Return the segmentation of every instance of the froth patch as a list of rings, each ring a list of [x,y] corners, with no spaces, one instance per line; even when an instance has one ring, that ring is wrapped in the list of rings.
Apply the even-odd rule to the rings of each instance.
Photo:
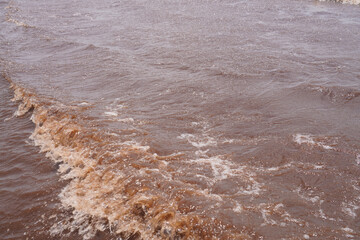
[[[360,165],[360,155],[359,153],[356,157],[355,161],[357,165]]]
[[[117,121],[125,123],[133,123],[134,121],[134,119],[132,118],[124,118],[122,119],[118,119]]]
[[[87,106],[91,105],[87,102],[82,102],[77,105],[81,106]]]
[[[313,146],[320,147],[326,150],[335,150],[335,148],[331,146],[311,135],[301,134],[297,134],[293,135],[293,141],[300,145],[305,144],[309,146]]]
[[[289,224],[295,224],[302,227],[305,225],[305,221],[294,218],[285,210],[285,207],[283,203],[260,203],[259,205],[255,206],[247,206],[242,208],[245,210],[249,210],[253,211],[260,212],[263,219],[263,223],[260,225],[265,226],[269,225],[272,226],[279,226],[284,227],[288,225]]]
[[[215,146],[217,145],[217,141],[212,137],[208,136],[196,136],[192,134],[182,134],[177,138],[187,140],[191,145],[197,148],[202,148],[211,146]]]
[[[353,218],[356,218],[357,216],[357,211],[360,207],[360,206],[354,203],[350,202],[346,202],[342,203],[342,211],[349,216]]]
[[[118,113],[117,112],[113,112],[107,111],[108,112],[104,112],[104,115],[108,116],[117,117],[118,115]]]
[[[356,236],[354,235],[357,235],[355,231],[352,229],[348,227],[344,227],[340,229],[345,233],[345,235],[346,237],[350,239],[352,239]]]
[[[230,165],[230,163],[228,161],[221,158],[219,157],[221,156],[214,156],[216,157],[204,158],[204,157],[193,160],[190,161],[190,162],[198,164],[207,165],[211,167],[213,173],[214,181],[225,179],[229,176],[233,175]]]
[[[301,198],[307,201],[312,203],[313,204],[320,204],[325,200],[322,200],[321,196],[316,195],[314,191],[310,190],[309,190],[306,192],[302,191],[302,189],[301,188],[297,188],[295,191],[299,196]]]

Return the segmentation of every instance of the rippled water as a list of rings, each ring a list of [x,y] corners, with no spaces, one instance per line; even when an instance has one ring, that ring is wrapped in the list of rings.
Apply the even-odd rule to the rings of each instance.
[[[278,239],[356,239],[360,237],[360,53],[360,10],[357,1],[343,1],[351,4],[302,0],[248,1],[231,0],[217,1],[143,1],[48,1],[0,1],[0,71],[0,105],[0,239]]]

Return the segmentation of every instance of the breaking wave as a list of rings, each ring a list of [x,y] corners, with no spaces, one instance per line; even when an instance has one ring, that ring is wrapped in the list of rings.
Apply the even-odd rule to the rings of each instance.
[[[89,120],[84,113],[90,106],[83,104],[79,106],[66,106],[52,99],[41,98],[34,93],[12,82],[9,77],[3,76],[9,81],[14,92],[14,101],[19,101],[19,106],[15,116],[21,116],[29,111],[33,111],[31,119],[35,125],[35,129],[31,137],[35,144],[51,159],[58,165],[58,171],[62,179],[69,182],[60,195],[62,205],[73,213],[69,218],[56,223],[51,229],[51,235],[56,236],[66,236],[75,231],[82,235],[84,239],[92,239],[98,231],[109,231],[115,235],[127,239],[181,239],[185,238],[200,239],[247,239],[252,231],[245,229],[239,230],[205,214],[208,210],[194,203],[215,202],[221,201],[221,197],[212,194],[193,183],[177,180],[177,170],[171,167],[170,162],[174,163],[180,159],[181,155],[160,156],[151,152],[149,148],[133,141],[123,141],[117,134],[100,131],[98,127],[93,127]],[[224,171],[231,172],[231,168],[224,165],[227,161],[215,157],[207,159],[201,156],[201,161],[192,161],[204,166],[209,163],[215,177]]]

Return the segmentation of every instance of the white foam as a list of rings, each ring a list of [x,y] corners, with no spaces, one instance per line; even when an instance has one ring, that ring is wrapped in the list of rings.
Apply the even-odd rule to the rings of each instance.
[[[341,228],[342,230],[348,233],[354,233],[356,232],[352,229],[348,227],[343,227],[345,228]]]
[[[106,109],[112,111],[116,110],[120,110],[125,108],[127,107],[123,104],[118,103],[119,99],[115,99],[115,101],[108,106],[105,107]]]
[[[132,118],[126,118],[122,119],[118,119],[117,121],[125,123],[133,123],[134,121],[134,119]]]
[[[134,141],[126,141],[124,142],[120,145],[128,146],[126,147],[131,147],[132,149],[136,149],[144,151],[148,151],[150,148],[149,146],[145,146],[141,145],[138,143]]]
[[[215,146],[217,145],[217,141],[213,138],[209,136],[203,135],[205,136],[196,136],[192,134],[182,134],[177,138],[187,140],[190,144],[197,148],[201,148],[209,146]]]
[[[196,126],[200,126],[200,123],[198,122],[192,122],[191,125]]]
[[[194,160],[190,160],[190,162],[193,162],[198,164],[201,163],[211,166],[215,180],[221,180],[225,179],[229,176],[232,175],[229,161],[224,160],[219,157],[220,156],[214,156],[216,157],[203,158],[199,158]]]
[[[268,217],[269,216],[271,216],[270,210],[263,206],[266,204],[260,204],[261,209],[260,210],[262,217],[264,221],[264,222],[265,223],[261,224],[262,226],[269,225],[278,225],[276,221]]]
[[[111,103],[110,106],[106,106],[105,109],[108,110],[104,112],[104,115],[112,117],[117,117],[119,114],[120,110],[121,110],[126,107],[122,104],[118,104],[118,99],[116,99],[115,102]]]
[[[299,145],[303,144],[307,144],[308,145],[321,147],[327,150],[334,150],[334,148],[330,146],[323,143],[324,142],[315,141],[313,136],[311,135],[297,134],[293,136],[294,143],[295,142],[299,144]]]
[[[246,186],[246,187],[244,190],[243,188],[238,191],[239,194],[246,195],[259,195],[261,193],[263,184],[261,184],[254,179],[253,177],[249,177],[248,180],[250,180],[251,184]]]
[[[360,154],[358,154],[355,161],[356,161],[357,164],[360,165]]]
[[[222,142],[225,143],[234,143],[235,140],[233,139],[226,139]]]
[[[307,192],[303,193],[301,193],[301,189],[300,187],[295,190],[295,191],[298,195],[300,197],[305,200],[314,204],[322,204],[323,201],[320,196],[315,195],[314,191],[311,190]]]
[[[348,239],[349,238],[353,239],[355,234],[355,231],[352,229],[348,227],[345,227],[340,229],[346,233],[345,235]]]
[[[356,218],[357,216],[356,212],[360,207],[360,206],[356,205],[353,203],[342,203],[342,211],[346,214],[352,217],[352,218]]]
[[[56,223],[51,227],[50,232],[51,236],[55,237],[62,236],[69,236],[63,232],[67,230],[71,233],[72,232],[78,231],[78,233],[83,236],[81,237],[85,240],[93,239],[98,231],[103,231],[107,228],[105,223],[101,221],[97,221],[93,224],[88,224],[88,223],[90,219],[89,215],[83,213],[79,211],[73,211],[73,214],[66,219],[68,221],[60,221]]]
[[[244,210],[243,209],[242,205],[237,202],[235,207],[233,209],[234,212],[240,213]]]
[[[313,139],[310,135],[296,134],[294,137],[294,141],[299,144],[300,144],[300,145],[305,143],[306,144],[315,145],[315,141]]]
[[[207,157],[208,155],[207,154],[209,151],[209,149],[205,150],[198,150],[194,153],[198,156],[201,157]]]
[[[8,121],[15,117],[15,114],[10,117],[4,119],[4,122]]]
[[[316,170],[320,169],[323,169],[325,167],[321,165],[314,165],[314,169],[318,169]]]
[[[206,121],[201,121],[197,122],[192,122],[191,124],[192,126],[198,128],[199,130],[199,128],[205,133],[209,130],[210,126],[210,124]]]
[[[264,169],[266,171],[270,171],[270,172],[274,171],[278,171],[284,169],[290,168],[292,164],[290,163],[280,166],[276,167],[272,167]]]
[[[318,170],[326,168],[322,165],[318,165],[309,163],[293,162],[291,162],[280,166],[279,166],[267,168],[258,168],[259,170],[267,172],[277,172],[283,170],[290,169],[290,168],[294,167],[302,169],[311,169]]]
[[[285,208],[284,204],[280,203],[279,203],[274,207],[272,212],[276,212],[277,214],[281,215],[281,217],[284,221],[279,223],[280,226],[284,227],[286,226],[286,222],[289,222],[298,224],[299,226],[303,226],[304,223],[302,221],[292,217],[284,208]]]
[[[118,116],[118,113],[116,112],[104,112],[105,115],[110,116],[116,116],[114,117]]]

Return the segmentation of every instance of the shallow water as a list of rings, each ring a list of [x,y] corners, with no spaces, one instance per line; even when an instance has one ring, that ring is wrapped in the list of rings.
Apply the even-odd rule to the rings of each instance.
[[[359,6],[329,2],[291,0],[259,1],[106,1],[48,1],[1,1],[0,64],[2,72],[0,118],[1,123],[0,208],[0,236],[5,239],[19,238],[106,239],[344,239],[359,239],[360,169],[360,17]]]

